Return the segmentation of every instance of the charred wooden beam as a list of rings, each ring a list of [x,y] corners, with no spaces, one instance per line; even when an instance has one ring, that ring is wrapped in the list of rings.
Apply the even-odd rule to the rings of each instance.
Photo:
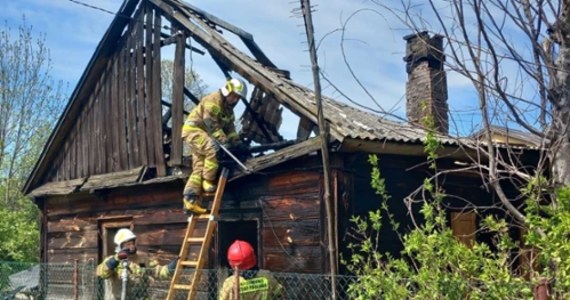
[[[300,140],[304,140],[308,139],[312,131],[315,130],[315,124],[309,119],[305,117],[301,117],[300,119],[298,128],[297,133],[297,139]]]
[[[321,141],[320,137],[316,137],[284,148],[276,152],[247,160],[244,164],[254,173],[259,170],[267,169],[269,167],[277,165],[283,162],[291,160],[313,152],[319,151]],[[229,182],[247,175],[249,175],[238,170],[234,170],[234,171]]]
[[[229,67],[219,59],[217,57],[215,53],[210,52],[210,54],[214,61],[216,63],[223,73],[226,80],[229,80],[231,78],[230,71]]]
[[[157,171],[157,176],[164,176],[166,173],[166,166],[164,157],[162,124],[161,123],[161,116],[162,116],[160,103],[156,101],[151,101],[150,105],[151,123],[154,128],[153,132],[154,158]],[[150,75],[150,91],[149,95],[152,95],[150,99],[161,99],[161,51],[159,43],[154,43],[152,46],[152,63],[149,62],[149,66],[151,66],[148,70]],[[160,40],[162,16],[161,11],[155,8],[154,11],[154,19],[152,24],[155,31],[148,31],[154,41]],[[149,59],[151,56],[147,55]]]
[[[219,26],[239,36],[246,46],[251,52],[257,60],[266,66],[277,69],[277,68],[265,54],[256,43],[252,35],[244,30],[221,19],[198,8],[187,3],[185,3],[185,6],[191,9],[194,14],[200,17],[210,25],[214,29],[216,28],[211,25],[213,24]]]
[[[297,142],[294,140],[287,140],[285,141],[284,141],[273,143],[266,144],[257,146],[251,147],[247,150],[251,153],[258,153],[270,150],[274,150],[276,151],[295,144]]]
[[[152,3],[164,11],[179,23],[192,33],[192,38],[217,57],[221,59],[235,71],[254,85],[275,96],[275,99],[298,115],[303,115],[317,123],[317,110],[312,95],[305,88],[290,81],[284,82],[280,75],[276,73],[254,60],[243,54],[237,49],[223,39],[220,35],[205,24],[203,20],[194,18],[190,21],[184,14],[179,12],[162,0],[148,0]],[[331,127],[331,133],[334,138],[340,141],[344,139],[343,133],[336,127]],[[176,6],[177,10],[180,5]]]
[[[168,108],[167,110],[162,117],[162,119],[163,129],[166,125],[166,124],[170,119],[172,115],[172,104],[164,100],[160,100],[162,105],[167,107]],[[183,113],[187,115],[189,112],[185,110],[183,110]]]
[[[246,108],[246,110],[257,124],[261,130],[263,134],[268,141],[272,141],[271,136],[267,130],[265,124],[267,123],[263,119],[256,111],[252,109],[249,103],[244,98],[240,98],[244,104]],[[262,93],[261,90],[258,90],[259,93]]]
[[[196,105],[200,103],[200,99],[199,99],[194,95],[185,87],[184,88],[184,95],[186,95],[192,102],[196,104]],[[184,110],[185,114],[189,114],[186,110],[185,112]]]
[[[164,38],[161,42],[161,46],[166,46],[175,43],[178,36],[183,34],[183,32],[179,31],[172,35],[171,35],[161,32],[161,37]],[[200,49],[196,48],[192,46],[187,43],[185,43],[185,47],[188,49],[201,55],[205,55],[205,52]]]
[[[172,165],[182,165],[182,151],[183,147],[181,135],[182,127],[184,116],[184,93],[185,71],[185,43],[186,37],[183,31],[177,30],[175,34],[174,33],[176,44],[175,51],[172,88],[172,108],[170,109],[172,116],[172,123],[171,127],[172,131],[171,138],[171,154],[169,158]]]

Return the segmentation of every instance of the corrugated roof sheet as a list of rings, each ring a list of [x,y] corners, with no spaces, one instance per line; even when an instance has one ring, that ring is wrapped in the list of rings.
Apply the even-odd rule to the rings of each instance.
[[[408,123],[394,121],[387,118],[337,101],[327,97],[323,97],[323,106],[325,118],[329,123],[332,129],[344,138],[359,139],[373,141],[387,141],[411,143],[420,143],[425,140],[426,130]],[[316,112],[316,104],[314,92],[308,88],[302,87],[289,80],[283,79],[288,84],[297,89],[299,94],[303,94],[305,96],[303,100],[314,107]],[[454,145],[458,144],[456,140],[452,138],[444,136],[439,136],[440,141],[444,144]]]

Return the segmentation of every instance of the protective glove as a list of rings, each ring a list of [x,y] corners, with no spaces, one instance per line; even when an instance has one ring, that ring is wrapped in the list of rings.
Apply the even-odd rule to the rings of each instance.
[[[228,149],[234,154],[242,154],[247,153],[249,152],[249,148],[247,145],[240,141],[237,142],[232,144]]]
[[[242,153],[249,153],[249,146],[241,141],[237,142],[236,145],[233,147],[235,147],[237,152]]]
[[[227,142],[226,143],[222,143],[223,147],[224,147],[229,150],[231,151],[230,149],[232,148],[232,144]],[[222,149],[221,151],[223,151]]]
[[[178,259],[179,258],[176,258],[174,259],[170,262],[169,263],[167,266],[167,267],[169,274],[173,274],[176,268],[177,263]]]
[[[119,262],[124,260],[128,258],[129,252],[129,250],[127,249],[122,249],[116,254],[109,258],[106,263],[107,267],[111,270],[112,270],[116,269],[119,264]]]
[[[126,248],[121,250],[117,253],[117,257],[119,261],[120,260],[128,259],[128,258],[130,251],[130,250]]]

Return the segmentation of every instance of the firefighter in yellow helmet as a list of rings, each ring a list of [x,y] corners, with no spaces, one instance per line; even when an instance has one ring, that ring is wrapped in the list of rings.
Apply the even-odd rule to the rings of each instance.
[[[239,299],[244,300],[267,300],[279,298],[283,290],[282,286],[268,271],[256,269],[257,259],[252,246],[246,241],[237,240],[229,247],[227,255],[228,261],[231,267],[239,270]],[[222,286],[218,299],[221,300],[231,300],[235,299],[235,284],[236,280],[234,274],[225,280]]]
[[[104,259],[102,263],[97,266],[96,275],[100,278],[105,280],[104,300],[119,300],[123,289],[121,277],[126,265],[128,272],[128,279],[126,287],[126,299],[151,299],[148,294],[149,276],[158,279],[166,279],[172,275],[176,266],[177,259],[171,261],[168,265],[162,266],[158,265],[157,260],[152,260],[146,263],[143,260],[137,253],[136,240],[135,234],[127,228],[123,228],[118,230],[114,238],[114,242],[116,246],[115,254]]]
[[[227,146],[238,144],[240,140],[234,125],[235,118],[233,109],[241,97],[247,97],[247,87],[244,81],[236,78],[227,81],[222,88],[204,97],[200,102],[191,112],[184,123],[182,131],[182,138],[189,146],[192,152],[192,172],[185,186],[183,194],[184,211],[196,214],[202,214],[208,211],[201,206],[199,199],[202,192],[210,193],[216,190],[216,179],[219,163],[216,155],[218,150],[217,142]]]

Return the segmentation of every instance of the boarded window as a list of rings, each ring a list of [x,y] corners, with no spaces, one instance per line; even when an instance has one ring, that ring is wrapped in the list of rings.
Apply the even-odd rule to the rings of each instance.
[[[476,216],[474,212],[451,212],[451,226],[453,234],[458,240],[469,247],[472,247],[475,241],[476,231]]]

